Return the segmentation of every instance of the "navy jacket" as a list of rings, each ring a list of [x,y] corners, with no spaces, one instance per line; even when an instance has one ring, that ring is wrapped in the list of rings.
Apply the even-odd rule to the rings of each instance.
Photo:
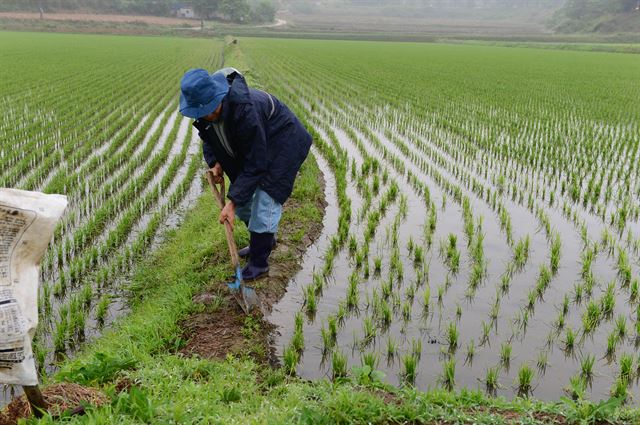
[[[208,166],[213,167],[218,161],[232,183],[227,196],[239,206],[251,201],[254,192],[258,186],[282,205],[291,194],[296,175],[307,156],[313,139],[293,113],[274,96],[262,91],[248,87],[243,76],[238,73],[232,73],[227,77],[230,84],[229,92],[222,102],[221,119],[224,123],[225,134],[232,150],[232,155],[225,149],[211,123],[200,118],[193,123],[203,141],[203,154]]]

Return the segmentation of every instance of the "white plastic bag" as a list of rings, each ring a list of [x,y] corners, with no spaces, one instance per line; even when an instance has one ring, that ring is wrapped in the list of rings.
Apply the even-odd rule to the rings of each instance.
[[[67,205],[67,197],[60,195],[48,195],[42,193],[0,188],[0,384],[37,385],[38,381],[31,345],[31,340],[35,332],[38,320],[38,302],[39,266],[56,226]]]

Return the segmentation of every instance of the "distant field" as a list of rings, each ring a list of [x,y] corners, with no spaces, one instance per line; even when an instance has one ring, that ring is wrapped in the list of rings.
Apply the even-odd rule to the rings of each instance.
[[[202,165],[200,149],[188,121],[177,112],[180,75],[190,67],[203,66],[214,67],[219,64],[221,44],[213,41],[163,38],[92,36],[0,32],[0,182],[0,186],[64,194],[69,197],[69,206],[42,264],[42,282],[39,294],[40,321],[35,339],[35,354],[42,369],[48,369],[54,356],[73,352],[81,341],[93,337],[105,323],[110,323],[124,306],[120,296],[123,291],[122,283],[129,271],[156,241],[157,233],[176,221],[175,212],[188,206],[202,190],[195,173]]]
[[[103,22],[126,23],[139,23],[159,25],[167,25],[176,26],[180,25],[187,26],[198,26],[200,21],[168,17],[164,17],[141,15],[122,15],[90,13],[79,13],[69,12],[67,13],[45,13],[42,18],[46,20],[62,21]],[[16,19],[23,20],[40,20],[40,14],[27,12],[0,12],[0,18]]]
[[[585,392],[595,399],[638,392],[640,331],[640,103],[640,58],[636,55],[459,45],[247,39],[239,42],[254,78],[295,108],[316,132],[316,144],[335,174],[325,238],[271,318],[282,327],[278,344],[285,368],[306,377],[339,376],[354,366],[383,370],[392,383],[415,383],[420,388],[477,388],[508,397],[530,394],[548,401]]]

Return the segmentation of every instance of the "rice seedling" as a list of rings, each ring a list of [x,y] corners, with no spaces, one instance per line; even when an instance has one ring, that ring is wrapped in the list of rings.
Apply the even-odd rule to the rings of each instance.
[[[390,336],[388,336],[386,345],[386,349],[387,359],[392,359],[396,356],[397,350],[397,344],[395,340]]]
[[[625,401],[628,399],[629,395],[628,386],[629,386],[629,382],[622,379],[618,377],[615,382],[610,391],[610,396]]]
[[[586,354],[581,360],[580,372],[580,376],[587,382],[591,382],[593,375],[593,367],[595,363],[595,356],[591,354]]]
[[[615,325],[615,329],[620,339],[626,338],[627,334],[627,321],[626,316],[622,315],[619,315],[616,320]]]
[[[417,373],[418,358],[411,354],[403,356],[402,360],[403,370],[402,376],[404,384],[410,385],[414,385]]]
[[[474,356],[475,356],[475,344],[473,340],[472,340],[467,344],[466,348],[466,352],[465,363],[470,364],[472,364]]]
[[[561,238],[559,233],[556,233],[553,239],[551,249],[550,264],[551,274],[555,276],[557,274],[560,260],[561,242]]]
[[[365,366],[369,367],[371,371],[374,371],[378,369],[379,361],[379,357],[378,353],[372,352],[367,352],[361,356],[361,362],[363,366]]]
[[[448,327],[447,336],[447,341],[449,349],[449,352],[453,353],[457,350],[458,346],[459,335],[459,331],[455,322],[450,322]]]
[[[615,355],[616,349],[619,341],[619,337],[617,333],[614,331],[608,335],[607,340],[606,354],[605,355],[608,359],[612,359]]]
[[[375,258],[374,259],[374,272],[377,276],[378,275],[381,273],[382,265],[382,259],[381,257],[377,257]]]
[[[332,379],[336,380],[347,376],[347,358],[339,349],[335,349],[332,354]]]
[[[548,356],[548,352],[546,351],[540,351],[538,354],[536,364],[537,368],[541,375],[543,375],[546,371],[549,365]]]
[[[500,361],[503,367],[508,370],[510,365],[512,352],[512,348],[510,344],[508,343],[503,343],[501,347],[500,354]]]
[[[587,384],[582,376],[578,375],[573,375],[570,379],[568,387],[564,388],[564,392],[573,400],[580,400],[584,398],[586,391]]]
[[[483,321],[481,323],[482,329],[482,333],[480,341],[480,346],[482,346],[488,343],[489,341],[489,337],[491,330],[491,324]]]
[[[443,370],[441,380],[444,387],[446,389],[449,391],[453,391],[455,387],[455,381],[456,361],[454,356],[443,362]]]
[[[304,289],[304,295],[305,299],[304,300],[305,307],[308,314],[312,314],[316,313],[317,309],[316,298],[316,290],[314,285],[307,285]]]
[[[528,397],[532,390],[532,386],[534,374],[533,370],[531,369],[529,365],[525,363],[526,364],[522,364],[518,372],[517,382],[518,392],[518,396],[523,397]]]
[[[563,343],[564,347],[564,351],[568,353],[573,353],[576,343],[576,335],[574,331],[569,327],[568,326],[565,333],[565,337]]]
[[[377,329],[370,317],[365,317],[363,321],[363,334],[364,336],[363,345],[367,345],[374,340],[377,334]]]
[[[411,346],[411,354],[419,360],[421,358],[422,354],[422,340],[418,338],[419,339],[412,339]]]
[[[499,388],[499,367],[493,367],[486,370],[485,379],[484,381],[486,390],[489,395],[494,396]]]
[[[632,379],[633,375],[634,367],[633,368],[634,361],[632,356],[627,353],[623,353],[620,358],[619,365],[620,369],[619,376],[620,379],[628,382]]]
[[[300,359],[300,355],[299,351],[292,346],[289,346],[285,348],[283,355],[284,367],[286,374],[293,376],[296,375],[297,367]]]
[[[423,294],[423,301],[422,303],[423,307],[424,312],[428,312],[430,308],[431,296],[430,286],[426,286],[424,291]],[[441,300],[441,298],[439,295],[438,299]]]

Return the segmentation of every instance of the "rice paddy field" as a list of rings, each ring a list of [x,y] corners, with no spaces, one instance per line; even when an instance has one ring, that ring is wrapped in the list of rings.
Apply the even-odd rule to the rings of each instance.
[[[640,148],[640,55],[472,45],[258,39],[240,39],[239,48],[250,81],[288,103],[314,135],[314,153],[325,176],[327,203],[323,234],[311,247],[284,297],[267,318],[278,327],[275,346],[285,371],[307,378],[338,378],[349,374],[417,388],[480,389],[491,395],[527,396],[553,401],[566,394],[599,400],[618,395],[634,401],[640,377]],[[204,169],[197,135],[177,111],[180,76],[190,67],[215,69],[223,65],[223,42],[217,40],[16,33],[0,33],[0,186],[67,194],[70,204],[42,264],[39,327],[33,347],[43,373],[111,322],[125,308],[127,274],[203,191],[199,173]]]
[[[328,182],[329,204],[323,237],[309,252],[304,265],[270,319],[281,327],[278,342],[283,365],[289,371],[309,378],[340,377],[349,371],[398,384],[412,384],[422,388],[472,388],[508,397],[533,395],[539,399],[556,400],[562,395],[587,396],[597,400],[637,393],[640,368],[640,280],[640,181],[638,168],[640,133],[640,57],[634,55],[455,45],[308,41],[244,40],[242,48],[254,78],[293,107],[315,133],[315,148],[334,175]]]
[[[201,193],[201,180],[195,176],[202,167],[200,148],[189,122],[177,113],[177,80],[186,69],[197,66],[217,67],[221,59],[221,43],[203,40],[133,37],[112,37],[0,32],[0,186],[68,195],[69,206],[42,263],[39,296],[40,323],[34,341],[34,353],[43,372],[52,368],[56,360],[73,353],[81,343],[97,333],[123,311],[123,283],[137,260],[145,256],[163,230],[177,223],[177,212],[186,207]]]

